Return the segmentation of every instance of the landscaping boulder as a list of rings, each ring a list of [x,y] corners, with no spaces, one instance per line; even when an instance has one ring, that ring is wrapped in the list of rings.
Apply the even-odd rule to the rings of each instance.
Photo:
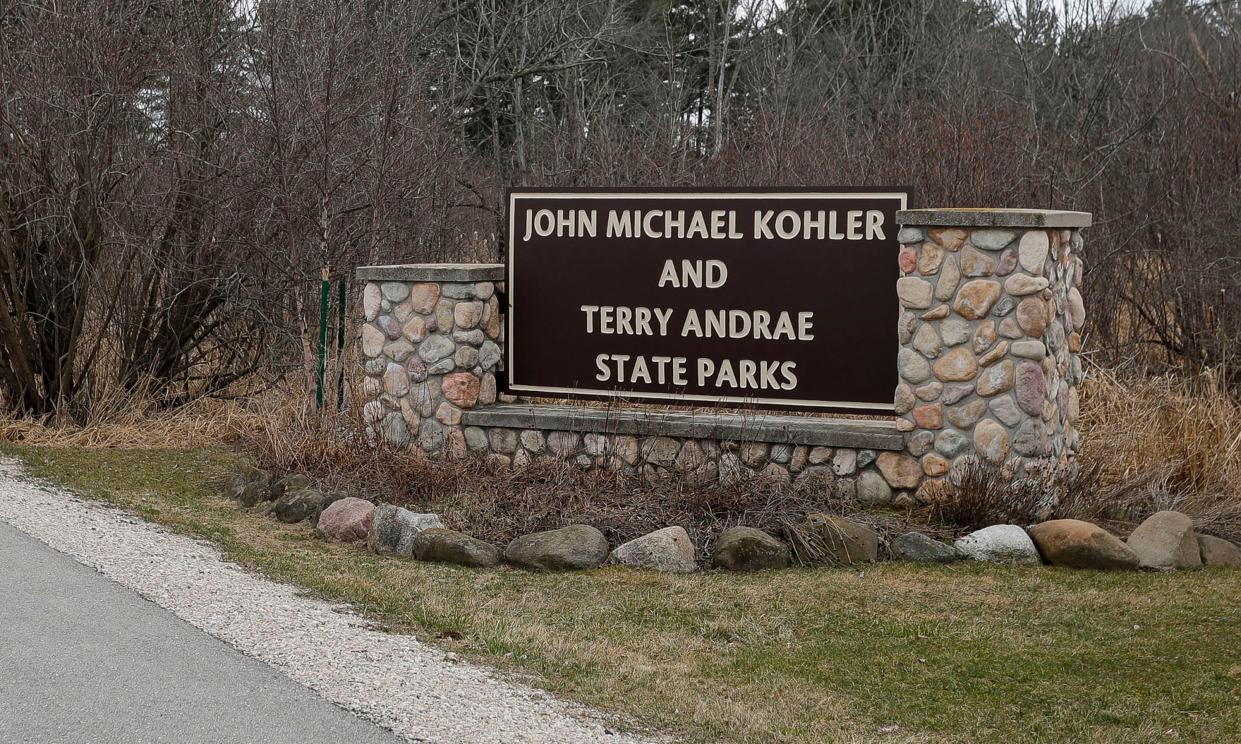
[[[375,507],[371,502],[359,498],[347,497],[338,500],[323,509],[318,519],[317,529],[328,539],[344,542],[356,542],[366,540],[369,534]]]
[[[373,514],[371,528],[367,538],[367,546],[369,550],[376,553],[408,556],[412,554],[413,542],[418,533],[425,529],[446,527],[438,515],[426,513],[416,513],[395,505],[382,504],[377,506]]]
[[[279,521],[292,524],[303,521],[308,518],[316,518],[324,507],[327,499],[324,494],[316,489],[306,488],[297,491],[287,492],[273,503],[271,511]]]
[[[300,473],[295,473],[286,476],[270,484],[267,500],[276,501],[287,494],[307,489],[313,487],[313,482],[308,475]]]
[[[926,563],[946,563],[958,560],[960,556],[952,546],[918,532],[911,531],[898,536],[892,541],[891,548],[892,557],[897,560]]]
[[[954,546],[958,553],[967,558],[980,561],[1021,564],[1041,564],[1041,558],[1035,545],[1024,529],[1016,525],[994,525],[974,532],[955,541]]]
[[[242,465],[230,476],[229,498],[240,501],[244,506],[250,507],[267,499],[271,480],[270,472],[250,465]]]
[[[269,500],[269,486],[267,481],[263,480],[254,480],[245,484],[235,493],[235,497],[243,506],[252,507]]]
[[[559,529],[535,533],[515,538],[504,551],[504,559],[510,563],[530,569],[545,570],[579,569],[600,566],[608,557],[608,542],[600,531],[588,525],[572,525]]]
[[[725,529],[716,541],[713,550],[713,563],[715,567],[735,571],[746,571],[787,567],[790,563],[791,557],[789,548],[782,542],[762,530],[750,527],[739,526]]]
[[[695,547],[688,533],[681,526],[672,526],[652,532],[622,544],[612,551],[609,561],[637,568],[646,568],[667,572],[692,572],[696,569],[695,554]]]
[[[1137,555],[1121,540],[1099,526],[1084,521],[1071,519],[1056,519],[1039,524],[1029,529],[1029,535],[1045,560],[1053,565],[1077,568],[1108,570],[1133,570],[1138,568],[1139,562]]]
[[[878,535],[870,527],[850,521],[846,519],[821,513],[812,513],[807,515],[803,528],[818,541],[815,547],[822,549],[822,559],[830,564],[839,565],[851,565],[867,562],[874,562],[878,556]]]
[[[474,567],[493,567],[500,563],[500,552],[496,546],[460,532],[443,528],[432,527],[419,531],[413,539],[411,556],[417,560],[424,561],[455,564]]]
[[[1198,539],[1189,516],[1173,511],[1161,511],[1150,516],[1135,529],[1128,539],[1128,545],[1136,554],[1142,568],[1165,570],[1200,567],[1202,563]]]
[[[1202,564],[1206,566],[1241,566],[1241,549],[1235,544],[1225,539],[1209,535],[1199,535],[1198,540]]]

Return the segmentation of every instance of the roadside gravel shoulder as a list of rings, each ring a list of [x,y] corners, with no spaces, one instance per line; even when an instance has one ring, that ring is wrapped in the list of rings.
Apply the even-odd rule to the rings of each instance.
[[[534,743],[602,742],[627,744],[650,740],[612,731],[595,710],[566,702],[403,635],[386,634],[373,629],[348,607],[299,596],[296,587],[272,581],[224,560],[212,544],[182,536],[118,510],[26,479],[18,462],[0,458],[0,519],[106,576],[246,654],[264,662],[332,702],[414,741]]]

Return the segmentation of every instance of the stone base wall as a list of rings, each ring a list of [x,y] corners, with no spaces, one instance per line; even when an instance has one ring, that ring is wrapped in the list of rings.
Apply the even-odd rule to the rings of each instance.
[[[747,478],[764,478],[779,483],[829,488],[840,498],[854,498],[867,503],[900,503],[912,497],[909,489],[917,485],[900,466],[900,453],[841,447],[813,446],[663,436],[641,437],[611,434],[490,427],[467,427],[464,434],[468,450],[498,467],[524,468],[533,462],[570,462],[581,470],[603,470],[653,478],[679,476],[695,483],[721,482],[730,483]]]

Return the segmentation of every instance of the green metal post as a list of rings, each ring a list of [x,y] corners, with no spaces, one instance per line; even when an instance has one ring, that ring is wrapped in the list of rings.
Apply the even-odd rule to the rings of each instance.
[[[344,358],[345,354],[346,322],[346,277],[340,276],[338,287],[338,327],[337,338],[338,382],[338,396],[337,400],[338,410],[343,409],[344,397],[345,367]]]
[[[321,269],[320,314],[316,387],[316,410],[322,407],[323,397],[324,378],[326,366],[326,349],[328,325],[327,315],[330,285],[329,280],[329,270],[326,266]]]

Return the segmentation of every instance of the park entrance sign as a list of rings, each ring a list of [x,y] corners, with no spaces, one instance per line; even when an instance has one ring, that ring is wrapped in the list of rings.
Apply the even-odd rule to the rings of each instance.
[[[897,212],[905,208],[904,192],[593,192],[520,190],[509,193],[507,273],[508,304],[506,384],[511,393],[555,397],[621,397],[687,404],[755,405],[891,414],[897,350]]]

